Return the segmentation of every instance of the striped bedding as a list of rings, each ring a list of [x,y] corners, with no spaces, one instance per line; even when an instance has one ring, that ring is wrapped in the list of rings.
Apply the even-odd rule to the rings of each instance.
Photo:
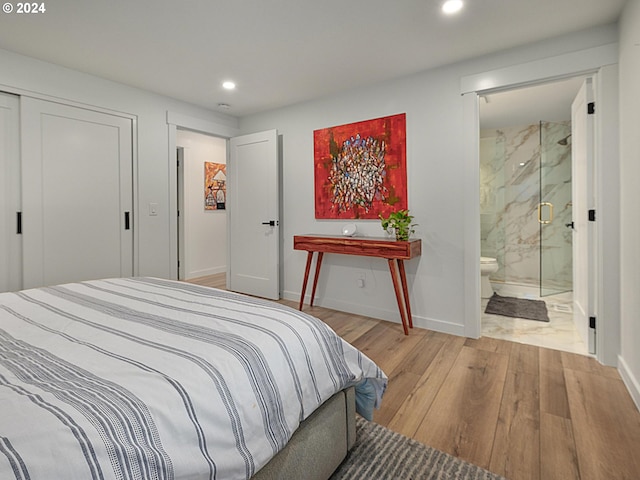
[[[99,280],[0,294],[0,479],[248,479],[285,445],[301,421],[338,390],[363,383],[374,386],[378,403],[386,385],[386,376],[371,360],[342,340],[320,320],[283,305],[215,289],[153,278]]]

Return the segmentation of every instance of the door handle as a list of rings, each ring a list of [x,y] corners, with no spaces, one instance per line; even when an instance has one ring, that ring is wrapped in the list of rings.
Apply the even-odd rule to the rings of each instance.
[[[538,204],[538,222],[541,224],[548,224],[552,222],[553,220],[553,204],[548,202],[542,202]],[[549,216],[548,220],[542,220],[542,207],[545,206],[549,207]]]
[[[274,225],[276,225],[276,221],[274,220],[269,220],[271,221],[263,222],[262,221],[262,225],[276,226]]]
[[[574,223],[573,221],[564,225],[567,227],[568,228],[574,229]]]

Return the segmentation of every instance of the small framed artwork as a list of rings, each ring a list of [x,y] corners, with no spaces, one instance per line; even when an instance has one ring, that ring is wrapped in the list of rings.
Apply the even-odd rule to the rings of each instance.
[[[391,212],[407,208],[406,139],[406,113],[321,129],[314,131],[314,172],[315,194],[315,219],[377,219],[379,214],[386,216]]]
[[[226,201],[226,164],[223,164],[211,162],[205,162],[205,200],[204,202],[205,210],[224,210]]]

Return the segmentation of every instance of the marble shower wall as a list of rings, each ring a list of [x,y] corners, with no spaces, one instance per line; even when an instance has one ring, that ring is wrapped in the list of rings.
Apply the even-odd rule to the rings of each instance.
[[[572,282],[572,233],[564,224],[571,222],[571,145],[570,137],[566,146],[557,143],[571,132],[569,122],[558,123],[544,122],[542,126],[542,144],[539,124],[483,131],[480,139],[481,255],[498,258],[499,270],[491,276],[491,280],[508,283],[538,286],[540,279],[540,250],[544,251],[542,268],[545,281],[562,290],[570,290]],[[537,218],[540,198],[540,167],[542,155],[544,165],[542,177],[544,201],[554,203],[554,217],[553,222],[540,228]]]

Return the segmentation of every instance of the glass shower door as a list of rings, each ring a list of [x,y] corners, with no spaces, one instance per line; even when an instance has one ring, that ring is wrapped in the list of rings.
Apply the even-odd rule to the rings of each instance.
[[[559,123],[540,121],[540,164],[539,173],[540,199],[538,207],[538,219],[540,231],[540,297],[571,291],[573,287],[572,211],[571,164],[571,127],[569,123]]]

